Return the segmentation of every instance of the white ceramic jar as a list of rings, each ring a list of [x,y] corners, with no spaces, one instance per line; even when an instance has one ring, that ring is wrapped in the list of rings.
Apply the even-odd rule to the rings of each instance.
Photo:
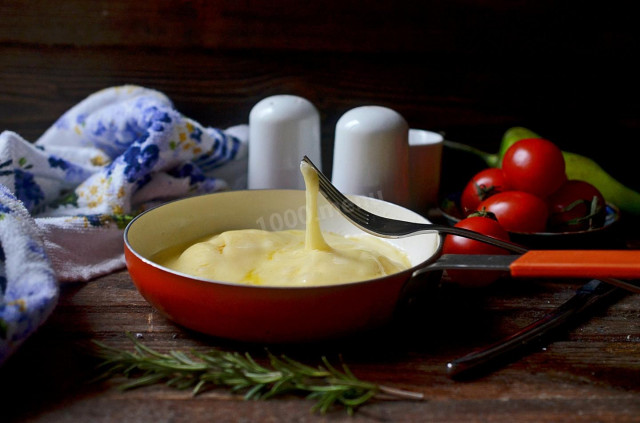
[[[372,105],[358,107],[347,111],[338,121],[336,125],[332,177],[332,182],[342,193],[355,194],[378,198],[407,207],[410,205],[410,197],[408,177],[409,173],[409,146],[408,139],[409,127],[405,119],[397,112],[386,107]]]
[[[320,121],[319,114],[315,106],[309,100],[293,95],[276,95],[263,99],[252,108],[249,118],[249,144],[248,189],[304,189],[304,181],[300,172],[300,162],[305,155],[309,157],[317,167],[321,168]]]

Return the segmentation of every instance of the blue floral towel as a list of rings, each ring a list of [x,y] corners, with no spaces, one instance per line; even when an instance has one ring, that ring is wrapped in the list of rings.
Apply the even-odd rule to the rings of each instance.
[[[124,267],[122,231],[132,216],[153,206],[172,199],[233,188],[243,188],[246,181],[246,166],[248,126],[240,125],[222,130],[203,126],[179,113],[168,98],[157,91],[135,86],[123,86],[105,89],[90,96],[67,112],[33,144],[28,142],[15,133],[5,130],[0,137],[0,364],[46,319],[55,306],[58,295],[58,283],[66,281],[86,281]]]

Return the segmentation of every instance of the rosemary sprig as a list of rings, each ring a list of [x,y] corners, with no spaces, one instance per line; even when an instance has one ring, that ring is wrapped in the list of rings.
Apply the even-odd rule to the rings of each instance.
[[[312,367],[283,355],[278,357],[268,352],[269,366],[260,365],[248,353],[228,352],[215,349],[205,353],[193,351],[188,355],[180,351],[172,351],[165,355],[146,346],[129,333],[126,334],[134,344],[134,352],[122,350],[94,341],[99,348],[95,353],[101,361],[99,367],[103,372],[98,380],[121,375],[131,380],[121,385],[118,389],[127,390],[159,383],[181,390],[191,389],[194,396],[208,388],[218,387],[229,388],[233,392],[242,393],[246,400],[264,400],[283,394],[298,394],[317,401],[311,410],[323,414],[336,405],[344,407],[349,414],[353,414],[358,407],[373,399],[404,399],[417,400],[423,398],[422,394],[391,388],[358,379],[343,362],[340,370],[333,366],[326,357],[322,357],[323,365]]]

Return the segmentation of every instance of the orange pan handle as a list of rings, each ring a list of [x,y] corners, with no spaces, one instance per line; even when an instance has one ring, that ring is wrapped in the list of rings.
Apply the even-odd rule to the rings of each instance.
[[[513,277],[551,277],[582,278],[603,278],[640,279],[640,250],[532,250],[523,254],[510,265],[510,272]]]

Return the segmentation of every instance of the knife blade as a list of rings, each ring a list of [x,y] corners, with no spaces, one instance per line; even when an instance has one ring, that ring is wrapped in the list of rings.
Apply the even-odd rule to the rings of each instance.
[[[499,364],[506,364],[508,356],[524,352],[534,344],[540,345],[550,333],[566,325],[572,321],[580,314],[618,293],[624,292],[614,286],[599,280],[594,279],[579,288],[572,297],[553,311],[532,324],[505,338],[490,345],[447,363],[446,368],[448,376],[454,379],[478,375],[492,367],[497,368]]]

